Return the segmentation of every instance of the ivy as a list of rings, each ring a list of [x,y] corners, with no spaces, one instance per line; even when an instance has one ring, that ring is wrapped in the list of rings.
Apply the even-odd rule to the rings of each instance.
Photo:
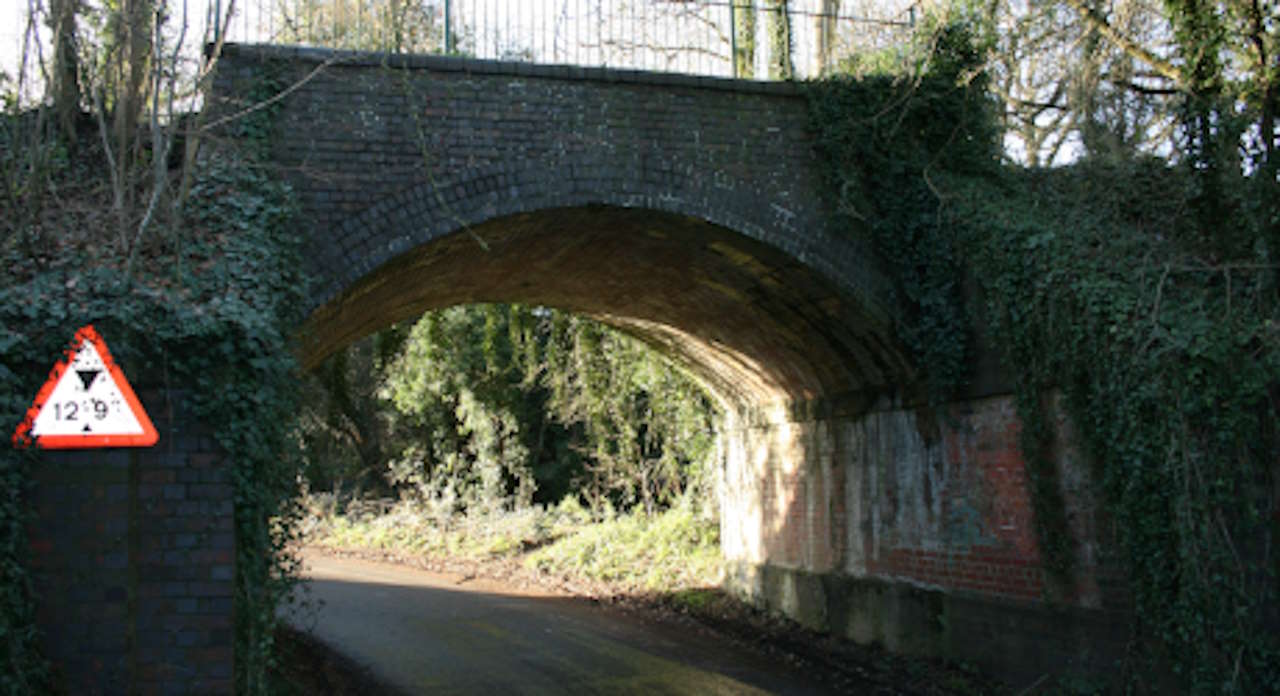
[[[1266,241],[1276,225],[1267,218],[1276,185],[1218,167],[1219,216],[1206,228],[1204,172],[1183,170],[1156,160],[1087,161],[1058,171],[1021,170],[998,165],[996,132],[965,31],[945,27],[913,77],[836,78],[814,86],[811,110],[832,196],[845,227],[868,240],[895,277],[901,341],[915,353],[930,400],[940,404],[964,383],[970,321],[980,321],[1006,359],[1023,425],[1022,443],[1043,563],[1068,593],[1078,563],[1053,451],[1057,432],[1047,400],[1059,393],[1079,446],[1090,462],[1126,579],[1134,624],[1127,670],[1133,688],[1164,683],[1170,674],[1191,693],[1275,693],[1280,686],[1280,642],[1275,634],[1280,517],[1276,500],[1280,430],[1280,295]],[[1204,239],[1225,226],[1236,243],[1206,247]],[[973,287],[967,294],[955,279],[964,277]]]
[[[996,155],[990,109],[980,77],[969,78],[980,58],[974,49],[964,49],[964,32],[951,28],[942,33],[940,54],[949,60],[932,64],[917,77],[875,76],[862,79],[842,74],[812,85],[809,92],[812,127],[816,134],[828,190],[832,190],[838,223],[868,241],[893,280],[893,298],[902,311],[897,319],[896,333],[924,371],[921,379],[932,405],[940,405],[967,381],[971,348],[966,329],[970,322],[964,301],[963,268],[951,222],[944,216],[941,196],[932,178],[943,172],[963,171],[988,166]]]
[[[10,454],[0,458],[0,490],[5,491],[0,501],[0,647],[0,694],[21,694],[38,692],[47,679],[47,666],[38,651],[31,582],[26,566],[28,551],[26,539],[26,524],[29,514],[23,502],[28,483],[27,473],[31,465],[30,457],[19,454]],[[0,393],[6,394],[2,408],[7,414],[14,410],[11,387],[13,376],[0,367]]]
[[[286,596],[297,572],[285,546],[291,541],[296,465],[286,444],[296,411],[297,371],[291,341],[305,297],[297,240],[289,230],[293,208],[288,190],[240,158],[227,154],[208,157],[199,167],[183,215],[182,248],[156,237],[131,275],[125,276],[126,256],[107,240],[77,248],[54,236],[29,245],[11,244],[0,261],[10,270],[0,289],[0,422],[17,424],[50,365],[77,327],[92,322],[110,339],[113,352],[143,384],[165,384],[186,391],[199,421],[210,424],[233,469],[237,548],[235,585],[236,693],[265,693],[276,607]],[[1,632],[5,649],[0,688],[5,693],[41,692],[46,671],[37,653],[23,529],[29,512],[24,496],[30,468],[38,464],[39,452],[5,449],[0,454],[0,482],[6,495],[0,503]]]
[[[1060,389],[1115,526],[1115,540],[1128,571],[1139,648],[1135,663],[1152,669],[1168,667],[1196,693],[1272,693],[1276,687],[1277,640],[1268,626],[1276,598],[1274,559],[1270,547],[1276,537],[1275,460],[1280,338],[1275,289],[1267,268],[1244,261],[1207,265],[1183,249],[1196,246],[1201,232],[1178,194],[1193,187],[1182,174],[1154,161],[1106,166],[1087,163],[1069,171],[1004,177],[979,183],[966,192],[969,216],[986,224],[974,227],[973,258],[987,282],[988,316],[1022,380],[1021,395]]]

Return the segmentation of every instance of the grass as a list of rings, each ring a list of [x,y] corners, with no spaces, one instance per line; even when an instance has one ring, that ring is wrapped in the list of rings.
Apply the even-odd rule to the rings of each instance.
[[[624,590],[667,592],[719,583],[721,566],[718,528],[714,523],[701,518],[687,506],[680,506],[652,516],[634,512],[580,526],[564,536],[528,555],[524,561],[525,565],[547,574],[584,578],[621,585]]]
[[[476,560],[513,559],[535,573],[564,580],[606,583],[616,592],[681,592],[719,584],[722,572],[717,521],[696,511],[689,503],[650,516],[638,511],[616,514],[611,511],[591,513],[570,497],[556,506],[442,516],[419,503],[408,501],[373,506],[353,504],[340,513],[332,499],[314,495],[305,502],[310,513],[304,530],[309,544],[337,549],[374,550],[434,558]]]

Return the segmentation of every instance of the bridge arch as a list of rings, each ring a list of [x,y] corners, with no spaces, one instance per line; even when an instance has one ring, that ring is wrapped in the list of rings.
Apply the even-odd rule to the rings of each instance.
[[[475,169],[441,181],[425,181],[388,194],[336,226],[335,234],[316,238],[311,253],[319,277],[304,345],[303,362],[312,366],[342,346],[387,325],[456,303],[519,302],[552,306],[592,316],[642,338],[691,368],[726,406],[736,411],[884,389],[910,377],[910,366],[892,340],[884,281],[858,243],[796,229],[796,215],[747,183],[689,167],[650,165],[622,171],[593,156],[562,160],[553,171],[516,162]]]
[[[308,366],[378,328],[448,305],[479,302],[518,302],[562,308],[604,320],[662,348],[693,369],[728,408],[720,461],[721,544],[727,563],[726,585],[760,604],[823,630],[899,650],[948,656],[1036,677],[1072,651],[1068,634],[1023,660],[1023,645],[1043,642],[1048,630],[1009,631],[1011,624],[1058,625],[1063,619],[1040,604],[1049,589],[1041,568],[1013,401],[996,385],[946,405],[944,418],[911,397],[915,369],[892,337],[895,312],[884,273],[863,244],[834,228],[808,123],[808,105],[800,87],[600,69],[511,64],[435,56],[395,56],[297,48],[226,46],[214,81],[212,108],[243,112],[265,73],[291,87],[274,102],[268,163],[288,179],[298,196],[315,284],[301,354]],[[1102,600],[1088,567],[1069,602],[1081,610]],[[1068,500],[1075,520],[1094,514],[1087,498]],[[1081,635],[1098,636],[1081,612],[1069,618]],[[1058,466],[1072,472],[1073,453],[1063,450]]]

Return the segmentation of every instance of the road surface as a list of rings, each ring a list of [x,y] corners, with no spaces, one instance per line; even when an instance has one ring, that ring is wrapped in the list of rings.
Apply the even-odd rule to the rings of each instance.
[[[409,694],[505,695],[510,694],[693,694],[702,695],[821,694],[832,693],[796,669],[754,651],[717,640],[701,630],[640,618],[578,598],[505,588],[499,584],[453,577],[401,566],[307,554],[305,573],[320,608],[285,616],[287,621],[369,668],[375,676]]]

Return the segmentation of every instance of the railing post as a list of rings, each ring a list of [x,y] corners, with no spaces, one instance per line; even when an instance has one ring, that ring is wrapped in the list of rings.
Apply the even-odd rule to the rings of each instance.
[[[730,0],[729,5],[731,52],[730,56],[731,72],[733,78],[738,78],[738,59],[737,38],[736,15],[736,0]]]
[[[444,0],[444,53],[450,56],[453,52],[453,39],[451,29],[451,0]]]

